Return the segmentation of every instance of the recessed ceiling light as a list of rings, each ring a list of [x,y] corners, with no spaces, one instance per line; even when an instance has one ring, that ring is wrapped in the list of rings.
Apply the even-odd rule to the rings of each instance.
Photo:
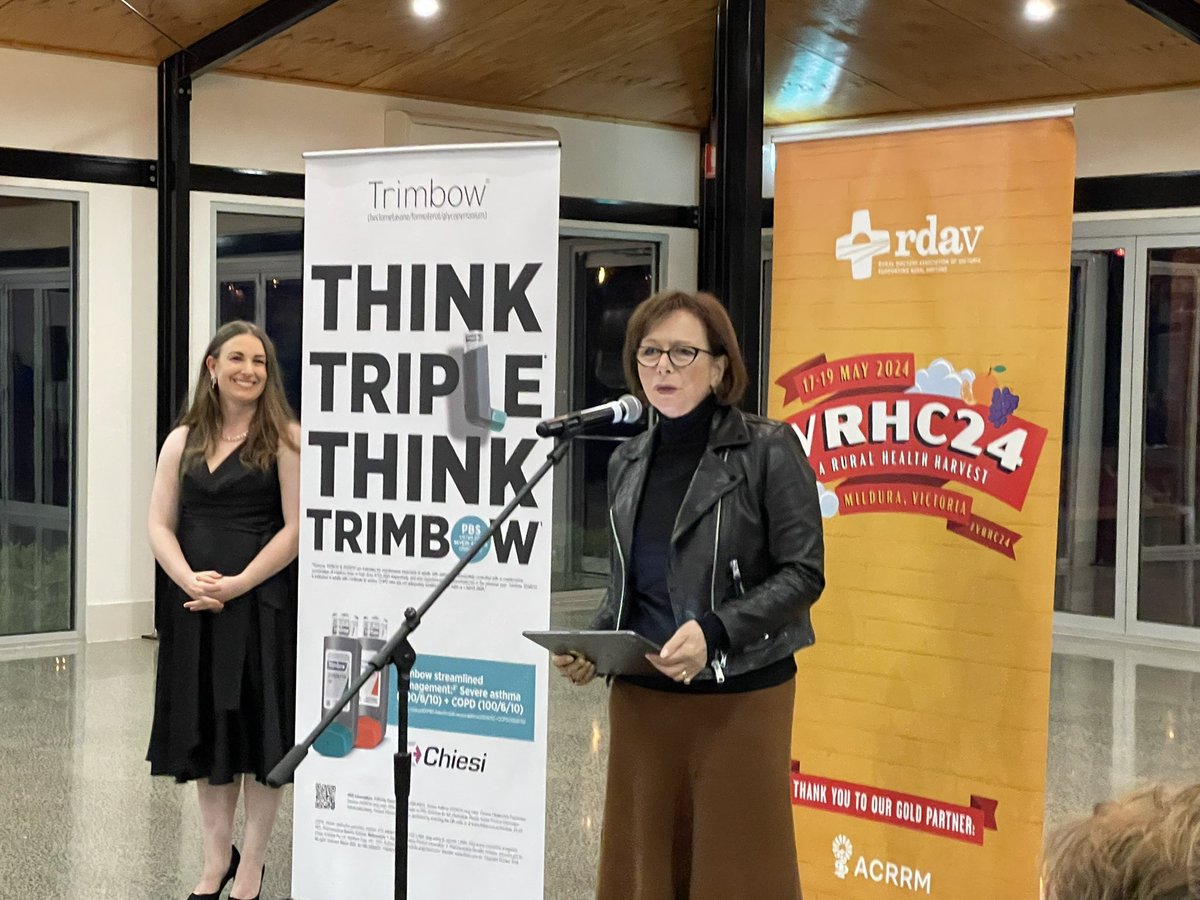
[[[418,16],[424,18],[430,18],[438,14],[440,10],[440,5],[439,0],[413,0],[412,5],[413,12]]]
[[[1025,18],[1030,21],[1039,23],[1048,21],[1053,17],[1056,11],[1055,5],[1049,0],[1027,0],[1024,9]]]

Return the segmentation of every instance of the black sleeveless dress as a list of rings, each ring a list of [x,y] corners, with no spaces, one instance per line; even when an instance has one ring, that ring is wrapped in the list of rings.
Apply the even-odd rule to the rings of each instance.
[[[295,562],[242,597],[230,601],[220,613],[192,612],[183,607],[189,597],[170,580],[157,614],[159,644],[154,717],[147,756],[153,775],[169,775],[181,782],[206,778],[213,784],[229,784],[237,774],[251,774],[261,782],[294,743],[296,620],[296,566]],[[284,525],[276,466],[262,471],[245,466],[236,450],[211,473],[203,462],[182,476],[177,537],[184,556],[194,571],[213,570],[229,576],[241,571]]]

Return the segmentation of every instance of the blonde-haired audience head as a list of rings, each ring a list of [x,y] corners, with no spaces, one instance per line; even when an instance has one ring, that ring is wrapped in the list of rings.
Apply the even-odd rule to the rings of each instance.
[[[1048,841],[1044,869],[1044,900],[1183,900],[1200,896],[1200,784],[1180,789],[1158,786],[1142,789],[1116,801],[1098,806],[1092,816],[1057,829]]]

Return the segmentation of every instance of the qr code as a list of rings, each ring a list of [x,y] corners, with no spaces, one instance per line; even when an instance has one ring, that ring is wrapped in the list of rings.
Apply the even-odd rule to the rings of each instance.
[[[316,808],[322,810],[335,810],[336,806],[336,786],[332,785],[316,783]]]

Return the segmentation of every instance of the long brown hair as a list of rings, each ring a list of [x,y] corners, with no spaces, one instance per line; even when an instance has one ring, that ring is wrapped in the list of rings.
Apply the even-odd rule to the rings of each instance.
[[[644,401],[645,397],[638,374],[637,351],[643,338],[657,324],[672,313],[682,310],[693,314],[704,327],[710,350],[715,356],[725,355],[727,364],[721,381],[714,390],[716,402],[723,406],[733,406],[743,398],[748,382],[748,375],[738,343],[735,330],[726,310],[713,295],[701,292],[695,294],[677,290],[664,290],[646,299],[636,308],[628,321],[623,356],[623,365],[627,383],[631,391]]]
[[[187,472],[204,461],[208,452],[216,447],[220,438],[223,424],[219,396],[207,366],[208,357],[218,358],[225,344],[233,337],[249,334],[261,341],[266,357],[266,382],[246,439],[240,453],[243,462],[249,467],[265,470],[275,462],[280,441],[295,451],[299,451],[289,432],[289,426],[296,418],[286,397],[273,342],[261,328],[251,322],[236,320],[224,324],[214,335],[203,356],[190,407],[181,418],[179,424],[189,428],[187,445],[181,460],[181,473]]]

